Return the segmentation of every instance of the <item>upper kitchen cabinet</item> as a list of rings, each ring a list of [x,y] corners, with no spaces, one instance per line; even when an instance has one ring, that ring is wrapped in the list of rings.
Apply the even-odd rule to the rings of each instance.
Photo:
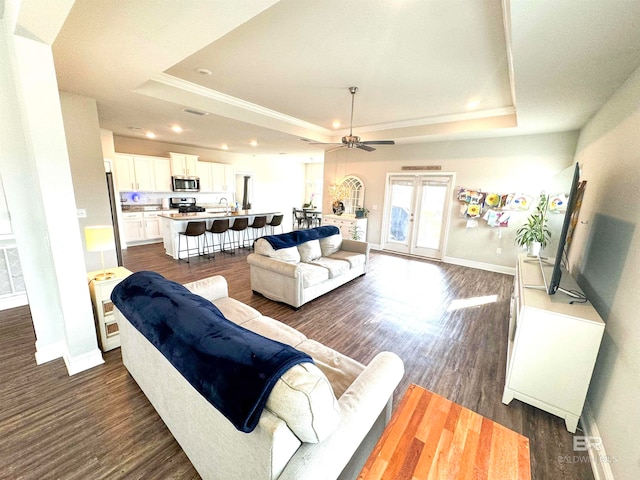
[[[171,175],[176,176],[197,176],[198,155],[193,155],[176,153],[170,152],[171,162]]]
[[[196,168],[196,174],[200,180],[200,192],[213,192],[213,185],[212,180],[211,167],[212,163],[202,161],[198,161]]]
[[[214,191],[227,192],[235,191],[235,170],[231,165],[225,164],[214,163],[212,169],[212,175]]]
[[[234,191],[235,173],[231,165],[209,162],[199,161],[197,165],[197,175],[200,179],[200,192],[215,192],[215,193]]]
[[[115,154],[115,174],[117,186],[119,191],[125,191],[166,192],[171,191],[171,185],[169,159],[160,157],[156,157],[122,154]]]
[[[171,172],[170,161],[168,158],[163,158],[159,157],[154,160],[155,188],[155,190],[159,192],[172,192],[171,176]]]

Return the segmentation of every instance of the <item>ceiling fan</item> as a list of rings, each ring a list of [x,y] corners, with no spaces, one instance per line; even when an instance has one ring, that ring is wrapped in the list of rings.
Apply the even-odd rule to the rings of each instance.
[[[396,143],[392,140],[361,141],[359,136],[353,136],[353,115],[355,95],[358,89],[359,88],[354,86],[348,88],[352,96],[351,109],[351,115],[349,135],[342,137],[342,143],[336,143],[310,142],[310,144],[335,145],[339,145],[338,149],[346,146],[348,149],[358,148],[370,152],[376,150],[369,145],[393,145]]]

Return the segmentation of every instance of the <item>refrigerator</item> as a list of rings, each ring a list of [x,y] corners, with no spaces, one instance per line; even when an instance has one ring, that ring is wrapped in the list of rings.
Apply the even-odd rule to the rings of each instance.
[[[113,173],[111,172],[106,172],[106,177],[110,206],[115,242],[116,248],[117,266],[123,266],[122,250],[118,214],[120,199],[116,194],[114,186]]]

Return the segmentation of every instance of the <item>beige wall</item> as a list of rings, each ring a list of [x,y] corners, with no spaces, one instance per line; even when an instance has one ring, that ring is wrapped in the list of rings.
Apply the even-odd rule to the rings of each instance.
[[[606,328],[589,393],[588,400],[610,461],[603,466],[610,467],[615,477],[621,479],[640,478],[640,452],[638,448],[638,432],[640,428],[640,410],[637,405],[640,394],[640,323],[638,319],[638,284],[640,277],[640,135],[640,69],[638,69],[584,128],[580,135],[576,158],[582,166],[582,177],[587,183],[578,225],[570,252],[570,269],[606,323]]]
[[[102,265],[100,252],[87,252],[84,237],[84,227],[95,225],[112,225],[112,221],[107,189],[101,139],[96,101],[90,98],[64,92],[60,92],[61,105],[74,192],[77,208],[85,210],[87,214],[86,218],[78,218],[86,266],[88,271],[100,270]],[[104,252],[105,266],[117,266],[116,249]]]
[[[365,183],[365,207],[370,209],[367,240],[375,244],[382,244],[382,225],[386,177],[388,173],[401,173],[403,166],[438,165],[442,167],[441,172],[454,172],[456,186],[503,193],[520,192],[536,196],[544,189],[548,189],[554,176],[572,163],[577,139],[577,132],[428,143],[380,147],[374,152],[343,149],[327,154],[324,173],[325,185],[324,212],[330,211],[330,199],[326,193],[326,186],[348,174],[358,175]],[[525,221],[527,213],[515,213],[508,228],[502,230],[502,239],[498,238],[498,229],[488,227],[484,221],[479,221],[479,228],[467,229],[465,220],[459,216],[459,203],[453,200],[450,213],[450,227],[445,255],[450,260],[464,264],[501,269],[514,267],[518,251],[514,243],[515,230]],[[497,247],[502,247],[502,252],[498,255]]]

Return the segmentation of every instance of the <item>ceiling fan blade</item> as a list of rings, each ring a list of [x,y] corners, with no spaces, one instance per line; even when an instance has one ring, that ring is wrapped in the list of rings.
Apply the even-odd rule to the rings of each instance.
[[[356,148],[364,150],[368,152],[375,151],[375,148],[369,146],[364,144],[365,143],[360,143],[356,145]]]
[[[392,140],[381,140],[377,141],[365,141],[361,142],[362,144],[369,145],[395,145],[395,142]]]
[[[330,153],[340,149],[344,147],[345,147],[345,145],[341,145],[337,147],[335,147],[326,151],[325,153]]]
[[[308,142],[309,145],[344,145],[341,143],[334,143],[316,142]]]

